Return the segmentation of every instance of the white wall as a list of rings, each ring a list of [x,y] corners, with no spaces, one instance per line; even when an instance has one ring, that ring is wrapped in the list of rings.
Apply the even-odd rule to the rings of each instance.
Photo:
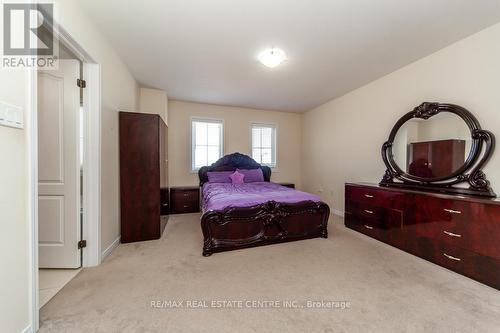
[[[101,108],[102,118],[102,129],[101,138],[102,142],[101,167],[102,176],[101,195],[102,200],[101,205],[102,220],[101,237],[101,248],[104,252],[120,235],[120,209],[119,186],[119,145],[118,110],[139,110],[139,86],[123,62],[108,42],[81,8],[78,0],[59,0],[56,5],[59,12],[59,21],[63,27],[101,66],[102,90],[101,94],[102,104]]]
[[[164,122],[168,125],[168,98],[166,92],[162,90],[146,88],[140,88],[140,105],[139,112],[145,113],[158,114],[162,118]]]
[[[224,154],[239,152],[250,156],[251,148],[250,126],[252,122],[277,124],[277,168],[273,169],[272,181],[281,182],[294,182],[299,188],[301,183],[300,178],[300,150],[301,136],[300,115],[295,113],[281,112],[195,103],[176,101],[169,101],[169,140],[168,144],[169,172],[169,182],[171,186],[192,185],[198,185],[199,181],[197,173],[191,173],[191,117],[224,119]]]
[[[362,181],[379,182],[385,170],[380,153],[381,146],[387,138],[392,127],[399,117],[424,101],[448,102],[463,106],[471,111],[476,116],[483,127],[500,137],[500,23],[456,43],[369,84],[303,114],[302,167],[303,184],[306,190],[317,193],[322,188],[322,198],[330,204],[332,208],[344,211],[344,183]],[[485,169],[494,189],[500,192],[500,155],[498,149]]]
[[[30,236],[33,231],[28,220],[29,177],[28,144],[28,130],[18,130],[0,127],[0,155],[2,159],[0,165],[0,222],[2,229],[0,236],[0,294],[2,298],[0,305],[0,332],[20,332],[29,326],[35,327],[30,316],[32,305],[31,293]],[[119,224],[118,109],[138,109],[138,85],[124,64],[80,7],[77,0],[56,0],[59,22],[70,35],[102,65],[102,137],[102,250],[106,249],[120,234]],[[25,111],[25,120],[29,119],[28,100],[28,75],[22,71],[12,72],[0,70],[0,100],[22,106]]]
[[[30,317],[30,275],[31,271],[29,246],[30,234],[30,229],[28,221],[28,177],[27,148],[28,136],[27,129],[15,129],[0,126],[0,224],[1,228],[0,237],[0,332],[21,332],[29,325]],[[0,70],[0,100],[23,108],[25,115],[28,108],[28,73],[20,70],[14,71]]]

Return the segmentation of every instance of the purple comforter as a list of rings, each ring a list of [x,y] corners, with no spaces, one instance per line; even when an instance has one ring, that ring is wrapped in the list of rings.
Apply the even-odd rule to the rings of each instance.
[[[220,211],[230,207],[247,207],[252,206],[270,201],[274,201],[282,203],[295,203],[308,200],[317,202],[322,201],[318,196],[308,193],[295,190],[275,183],[265,182],[255,182],[251,183],[238,184],[224,183],[205,183],[202,192],[202,203],[203,213],[210,211]]]

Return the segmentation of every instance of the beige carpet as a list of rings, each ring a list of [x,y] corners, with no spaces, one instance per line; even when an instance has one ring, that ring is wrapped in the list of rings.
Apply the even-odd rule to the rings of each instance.
[[[161,240],[119,246],[101,266],[84,270],[41,309],[41,332],[311,332],[500,332],[500,292],[345,228],[339,218],[330,221],[330,238],[310,240],[223,253],[206,258],[201,256],[202,238],[198,214],[172,216]],[[187,308],[187,300],[205,301],[208,306],[212,300],[241,300],[243,308]],[[310,301],[348,301],[349,308],[308,308],[306,303]],[[273,308],[260,308],[253,301],[276,301]],[[168,307],[168,300],[186,301],[179,308]],[[150,301],[160,301],[163,308],[153,308]]]

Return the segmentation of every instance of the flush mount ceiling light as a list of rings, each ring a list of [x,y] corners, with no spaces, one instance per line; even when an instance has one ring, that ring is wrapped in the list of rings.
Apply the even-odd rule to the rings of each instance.
[[[270,68],[273,68],[279,65],[284,61],[286,60],[286,55],[284,51],[280,49],[276,48],[272,48],[267,50],[266,50],[259,54],[258,58],[261,63],[266,66]]]

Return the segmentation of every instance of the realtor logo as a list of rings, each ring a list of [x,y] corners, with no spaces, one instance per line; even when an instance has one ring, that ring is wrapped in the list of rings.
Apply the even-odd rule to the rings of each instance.
[[[54,33],[54,24],[53,20],[54,6],[52,3],[7,3],[3,5],[3,49],[2,68],[22,68],[31,67],[47,69],[54,69],[56,64]]]

